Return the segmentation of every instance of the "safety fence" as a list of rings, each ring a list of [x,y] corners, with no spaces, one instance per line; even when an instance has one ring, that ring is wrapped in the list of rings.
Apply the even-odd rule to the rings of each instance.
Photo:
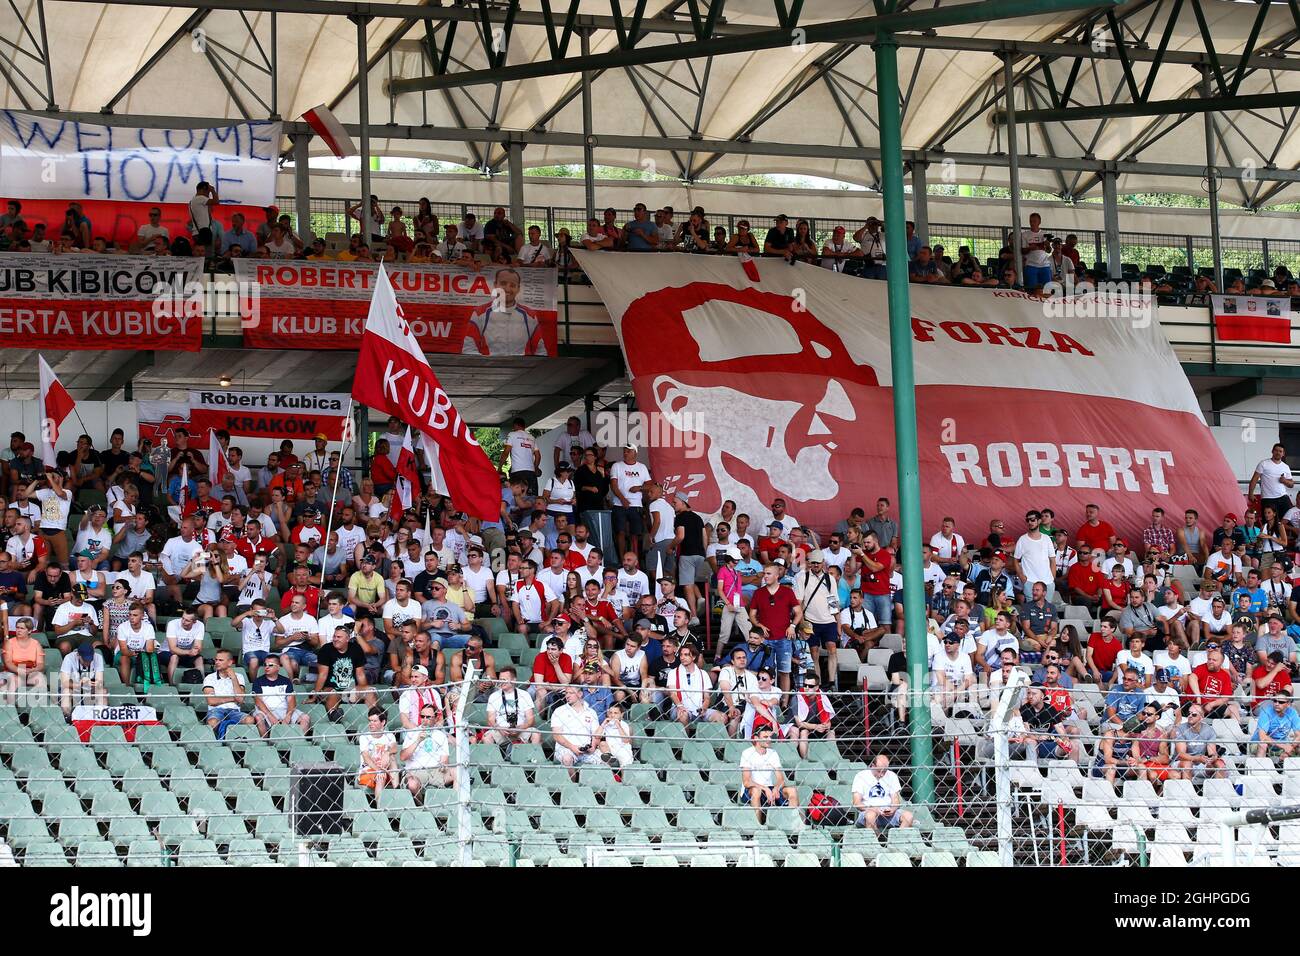
[[[35,692],[0,712],[0,862],[24,865],[128,865],[853,866],[1291,865],[1300,862],[1300,823],[1246,823],[1243,813],[1300,804],[1300,759],[1251,743],[1255,719],[1213,721],[1208,761],[1180,762],[1180,750],[1141,745],[1142,762],[1128,759],[1124,742],[1131,732],[1103,736],[1094,691],[1079,686],[1068,732],[1029,736],[1015,717],[1028,700],[1026,676],[991,694],[985,685],[956,705],[889,692],[827,693],[832,737],[814,732],[803,743],[789,725],[799,705],[765,694],[785,732],[765,750],[747,736],[744,711],[685,721],[653,691],[625,708],[622,725],[600,721],[613,744],[558,760],[569,715],[557,719],[558,697],[540,720],[516,699],[515,718],[490,721],[485,692],[494,688],[471,677],[457,686],[434,688],[437,714],[419,738],[418,714],[386,687],[377,690],[383,725],[371,729],[367,703],[344,703],[332,712],[298,693],[305,719],[273,724],[264,738],[256,724],[232,722],[220,740],[206,723],[202,693],[183,686],[114,691],[112,705],[153,707],[156,723],[72,726],[61,709]],[[915,704],[930,711],[932,734],[913,739],[898,712]],[[744,768],[783,805],[755,807],[744,790]],[[767,782],[753,772],[770,767],[775,753],[782,776]],[[914,766],[916,743],[928,743],[930,757]],[[820,721],[823,711],[813,703],[803,722]],[[362,751],[389,756],[363,765]]]

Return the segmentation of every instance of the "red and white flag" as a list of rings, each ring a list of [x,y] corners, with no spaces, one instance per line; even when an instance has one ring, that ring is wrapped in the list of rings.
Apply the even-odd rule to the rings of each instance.
[[[305,112],[302,119],[309,124],[317,135],[321,138],[336,157],[345,158],[357,154],[357,149],[353,141],[342,124],[331,110],[326,105],[320,105]]]
[[[189,480],[188,467],[188,463],[183,463],[179,475],[179,487],[177,497],[177,504],[179,507],[182,517],[189,500],[189,491],[188,486]]]
[[[210,432],[209,451],[209,478],[213,487],[219,487],[224,476],[231,468],[215,431]]]
[[[425,448],[437,447],[438,459],[447,488],[458,509],[484,520],[496,520],[500,505],[500,476],[475,439],[431,369],[395,297],[385,269],[381,263],[364,330],[352,392],[356,400],[393,416],[426,435]]]
[[[1262,342],[1278,344],[1290,344],[1292,336],[1290,300],[1285,298],[1236,295],[1213,295],[1212,299],[1216,336],[1221,342]]]
[[[390,516],[396,525],[405,511],[414,505],[414,490],[419,486],[418,466],[415,458],[411,435],[411,430],[408,425],[395,465],[396,477],[390,508]]]
[[[56,448],[61,424],[73,410],[75,402],[42,356],[38,356],[39,370],[41,427],[43,460],[47,471],[55,468]]]

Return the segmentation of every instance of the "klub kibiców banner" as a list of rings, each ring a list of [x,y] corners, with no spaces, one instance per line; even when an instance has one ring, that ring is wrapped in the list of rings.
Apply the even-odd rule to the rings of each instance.
[[[406,321],[425,352],[494,355],[556,356],[558,344],[555,270],[488,266],[479,271],[448,265],[385,264]],[[244,343],[247,348],[359,349],[378,266],[373,263],[249,259],[236,261],[236,276],[241,282],[257,284],[259,314],[244,318]]]

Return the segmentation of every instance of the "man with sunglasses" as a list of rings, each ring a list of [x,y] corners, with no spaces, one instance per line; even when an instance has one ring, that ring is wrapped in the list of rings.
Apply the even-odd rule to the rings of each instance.
[[[1285,758],[1293,756],[1300,742],[1300,717],[1291,705],[1292,701],[1290,690],[1283,688],[1273,694],[1270,705],[1260,707],[1258,714],[1258,726],[1250,741],[1256,744],[1255,754],[1258,758],[1270,756]]]
[[[950,712],[954,705],[968,700],[975,683],[975,678],[970,654],[963,652],[962,645],[966,638],[967,624],[963,619],[958,619],[951,633],[942,638],[943,654],[936,657],[932,665],[932,680],[931,689],[936,701],[945,713]]]
[[[450,749],[446,734],[435,726],[441,714],[432,705],[423,705],[419,712],[419,723],[417,727],[404,731],[400,755],[404,769],[404,781],[409,791],[417,798],[426,786],[444,787],[451,786],[455,780],[455,770],[449,765]]]
[[[1173,769],[1170,774],[1170,779],[1199,780],[1209,777],[1226,777],[1226,766],[1212,730],[1205,722],[1203,708],[1197,703],[1191,703],[1186,710],[1186,719],[1175,727],[1172,737],[1174,746]]]
[[[1041,532],[1041,512],[1032,509],[1025,516],[1027,531],[1017,541],[1013,555],[1013,569],[1020,583],[1022,593],[1029,593],[1034,582],[1044,583],[1048,602],[1054,599],[1054,584],[1056,576],[1056,552],[1052,539]]]

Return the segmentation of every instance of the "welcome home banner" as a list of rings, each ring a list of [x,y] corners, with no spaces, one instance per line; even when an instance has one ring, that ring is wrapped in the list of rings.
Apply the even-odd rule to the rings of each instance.
[[[120,200],[147,203],[189,202],[199,181],[213,183],[222,203],[264,206],[274,202],[277,153],[281,138],[280,122],[244,122],[222,127],[151,130],[98,125],[7,110],[0,111],[0,192],[19,199]]]
[[[348,395],[336,393],[287,393],[241,392],[222,389],[193,391],[189,392],[189,414],[190,432],[206,434],[210,430],[224,429],[233,437],[252,437],[279,440],[310,439],[321,432],[330,440],[342,439],[347,424]]]
[[[81,350],[133,350],[196,351],[201,347],[202,316],[166,314],[178,310],[154,308],[162,285],[176,291],[200,280],[203,261],[195,258],[80,255],[6,254],[0,257],[0,347]]]
[[[401,311],[425,352],[478,354],[556,356],[558,343],[555,270],[485,266],[481,271],[446,265],[385,264]],[[244,317],[244,346],[251,348],[335,349],[358,350],[377,274],[376,263],[252,260],[235,261],[237,280],[255,284],[258,291],[258,315]]]

